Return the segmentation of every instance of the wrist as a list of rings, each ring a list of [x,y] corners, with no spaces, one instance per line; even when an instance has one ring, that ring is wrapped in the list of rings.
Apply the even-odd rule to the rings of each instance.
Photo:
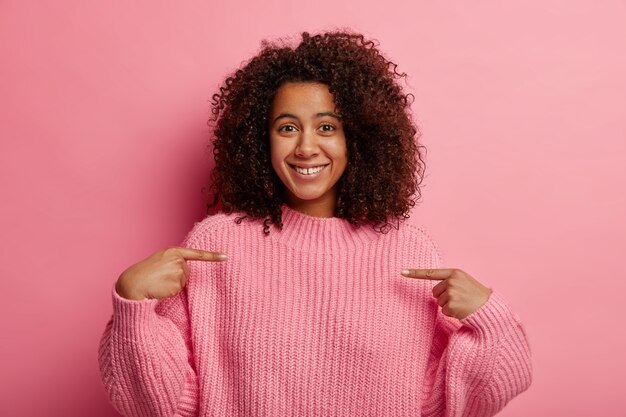
[[[119,296],[125,299],[132,300],[142,300],[148,297],[134,290],[128,286],[123,274],[117,281],[115,286],[115,290]]]

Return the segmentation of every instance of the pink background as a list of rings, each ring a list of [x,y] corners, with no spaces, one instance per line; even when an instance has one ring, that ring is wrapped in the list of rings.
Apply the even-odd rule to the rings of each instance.
[[[257,52],[261,39],[345,26],[379,39],[382,49],[410,75],[408,91],[415,93],[414,111],[429,153],[423,200],[413,218],[428,229],[443,250],[447,266],[461,268],[488,285],[500,290],[525,322],[533,348],[534,382],[530,389],[512,401],[501,416],[626,416],[623,376],[626,372],[626,344],[623,320],[626,285],[623,260],[626,247],[626,159],[626,4],[616,1],[457,2],[367,1],[361,3],[321,0],[298,4],[280,1],[250,2],[112,2],[52,1],[22,2],[0,1],[0,225],[1,327],[0,416],[116,416],[101,387],[97,365],[97,343],[111,312],[110,287],[122,270],[158,249],[179,243],[195,221],[203,218],[204,204],[200,191],[211,168],[205,151],[210,96],[226,74]]]

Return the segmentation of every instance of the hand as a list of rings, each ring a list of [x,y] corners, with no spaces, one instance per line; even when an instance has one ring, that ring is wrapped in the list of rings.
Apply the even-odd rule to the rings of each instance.
[[[160,299],[175,296],[183,289],[189,276],[187,260],[210,261],[223,261],[228,258],[225,254],[189,248],[177,247],[172,247],[153,254],[147,258],[129,267],[121,274],[116,283],[116,291],[121,297],[134,300],[139,300],[147,298]]]
[[[490,297],[492,290],[486,287],[465,272],[459,269],[404,269],[401,273],[405,276],[412,278],[434,280],[442,280],[432,288],[433,295],[437,300],[438,305],[442,307],[443,314],[460,320],[466,318],[486,302]]]

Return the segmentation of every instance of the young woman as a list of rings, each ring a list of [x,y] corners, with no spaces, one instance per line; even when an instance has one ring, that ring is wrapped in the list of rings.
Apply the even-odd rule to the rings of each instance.
[[[261,52],[227,79],[214,100],[215,168],[211,187],[222,210],[195,224],[182,246],[162,250],[123,271],[113,289],[113,315],[104,332],[99,352],[102,379],[111,401],[121,414],[134,416],[490,416],[501,410],[506,403],[529,386],[531,379],[530,351],[522,324],[499,295],[460,269],[443,268],[437,246],[423,229],[403,221],[419,197],[424,165],[417,131],[409,114],[410,96],[403,93],[397,81],[404,76],[380,53],[375,44],[354,33],[336,32],[311,36],[305,32],[298,47],[265,43]]]

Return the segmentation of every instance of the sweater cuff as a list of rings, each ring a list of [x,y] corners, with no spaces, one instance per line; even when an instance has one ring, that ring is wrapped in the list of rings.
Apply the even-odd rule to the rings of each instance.
[[[484,341],[491,341],[495,343],[502,339],[506,338],[510,333],[515,332],[520,325],[519,319],[516,315],[509,307],[499,292],[492,290],[492,293],[487,301],[473,313],[460,321],[464,326],[470,328]]]
[[[113,331],[123,338],[131,340],[136,340],[137,333],[143,333],[146,327],[151,327],[155,322],[155,318],[157,318],[156,307],[158,303],[159,299],[152,299],[132,300],[121,297],[117,292],[114,284],[112,289],[113,311]]]

